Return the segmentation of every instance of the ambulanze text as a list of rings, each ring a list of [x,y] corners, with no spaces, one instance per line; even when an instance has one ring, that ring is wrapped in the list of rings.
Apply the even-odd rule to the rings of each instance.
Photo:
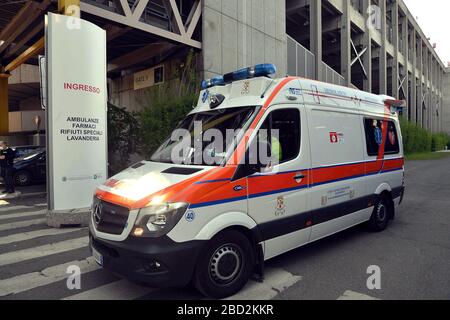
[[[70,128],[64,128],[60,130],[60,134],[66,137],[67,141],[100,141],[100,139],[104,134],[103,130],[99,130],[98,127],[101,121],[97,118],[87,118],[83,117],[69,116],[67,118],[67,122],[70,126]]]

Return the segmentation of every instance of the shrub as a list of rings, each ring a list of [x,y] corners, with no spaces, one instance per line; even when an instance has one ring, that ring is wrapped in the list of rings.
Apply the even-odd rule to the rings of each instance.
[[[191,50],[187,55],[182,67],[170,76],[175,80],[167,81],[163,84],[148,89],[145,93],[145,108],[139,115],[139,119],[141,130],[141,154],[148,160],[165,139],[169,138],[172,131],[176,126],[192,109],[196,104],[200,81],[197,70],[198,70],[196,63],[198,54]]]
[[[118,107],[108,102],[108,153],[109,163],[108,167],[110,175],[112,175],[126,168],[129,164],[130,156],[138,152],[139,147],[140,129],[138,121],[135,113],[129,112],[123,108]]]
[[[184,96],[170,96],[162,101],[158,101],[151,106],[153,107],[146,108],[139,116],[140,120],[142,137],[141,144],[141,154],[148,159],[156,150],[164,140],[168,138],[175,127],[191,110],[196,101],[197,97],[194,95],[186,95]]]
[[[448,134],[444,133],[436,133],[438,134],[433,134],[432,143],[432,151],[437,151],[444,150],[446,146],[450,143],[450,137]]]
[[[443,150],[450,141],[449,135],[442,133],[432,134],[418,125],[410,122],[403,118],[400,119],[405,154],[420,153]]]

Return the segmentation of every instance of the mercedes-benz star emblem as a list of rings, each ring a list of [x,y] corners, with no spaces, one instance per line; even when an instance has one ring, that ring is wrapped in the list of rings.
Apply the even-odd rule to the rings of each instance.
[[[98,225],[100,224],[102,217],[102,206],[101,204],[97,204],[94,206],[93,215],[95,224]]]

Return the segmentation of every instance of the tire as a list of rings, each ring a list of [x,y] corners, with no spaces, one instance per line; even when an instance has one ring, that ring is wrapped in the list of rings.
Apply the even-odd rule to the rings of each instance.
[[[391,215],[389,201],[388,197],[385,195],[381,195],[378,200],[375,206],[371,217],[368,223],[369,230],[373,232],[379,232],[383,231],[387,228]]]
[[[27,186],[31,185],[32,181],[32,176],[30,172],[23,170],[21,171],[19,171],[14,174],[14,182],[16,186]]]
[[[228,297],[237,293],[245,286],[252,274],[255,266],[255,254],[252,246],[247,237],[238,231],[231,230],[222,233],[211,239],[199,258],[194,275],[194,285],[206,297],[218,299]]]

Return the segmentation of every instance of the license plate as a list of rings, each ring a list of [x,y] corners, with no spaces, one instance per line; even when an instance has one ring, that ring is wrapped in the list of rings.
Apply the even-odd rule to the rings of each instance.
[[[96,262],[101,266],[103,266],[103,256],[93,247],[92,246],[93,257]]]

